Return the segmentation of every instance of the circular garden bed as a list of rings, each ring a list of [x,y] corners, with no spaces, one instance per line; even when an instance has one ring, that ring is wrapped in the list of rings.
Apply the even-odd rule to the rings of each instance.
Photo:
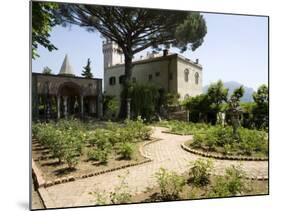
[[[268,160],[268,135],[265,131],[252,130],[244,128],[240,128],[238,131],[238,137],[234,138],[231,127],[225,127],[215,126],[210,128],[204,132],[200,133],[195,133],[191,142],[187,142],[183,145],[194,150],[202,154],[203,156],[210,157],[240,160]]]

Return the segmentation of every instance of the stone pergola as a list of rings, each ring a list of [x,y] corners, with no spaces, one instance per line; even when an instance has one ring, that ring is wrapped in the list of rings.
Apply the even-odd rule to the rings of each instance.
[[[58,119],[63,117],[65,118],[72,116],[83,118],[85,115],[88,116],[100,118],[102,117],[102,79],[78,77],[74,75],[66,55],[60,71],[58,75],[36,73],[32,73],[32,116],[33,120],[40,119]]]

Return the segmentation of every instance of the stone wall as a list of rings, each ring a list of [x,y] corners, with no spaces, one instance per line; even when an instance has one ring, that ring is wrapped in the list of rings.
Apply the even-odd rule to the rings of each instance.
[[[173,55],[164,56],[148,59],[137,61],[133,63],[134,65],[132,71],[132,81],[135,79],[137,83],[146,84],[153,84],[165,89],[167,92],[174,93],[179,93],[181,99],[185,99],[186,95],[191,96],[195,96],[200,94],[203,92],[202,83],[202,67],[187,59],[186,60],[180,56],[176,54],[171,54]],[[119,83],[119,79],[125,72],[123,64],[119,64],[105,69],[104,74],[104,89],[106,95],[115,96],[119,101],[122,88],[122,84]],[[184,75],[187,68],[189,72],[189,78],[187,82]],[[115,76],[115,84],[110,86],[110,78]],[[195,83],[195,74],[198,73],[198,84]]]
[[[176,56],[167,56],[167,58],[162,57],[158,58],[150,59],[143,61],[136,62],[133,68],[132,73],[132,81],[134,77],[137,83],[145,84],[145,83],[149,84],[153,84],[162,88],[169,92],[176,92],[177,85],[177,81],[176,79],[177,75],[176,68],[177,67],[176,62]],[[106,95],[111,95],[115,96],[119,98],[122,88],[122,84],[119,83],[119,77],[125,74],[124,65],[117,65],[110,68],[105,69],[104,76],[104,86]],[[109,82],[110,77],[115,77],[115,85],[110,85]],[[172,79],[169,79],[169,75],[168,72],[172,72],[170,73],[173,74]],[[151,75],[152,79],[149,79],[149,75]]]
[[[182,60],[183,59],[178,59],[177,68],[178,80],[177,89],[181,99],[184,99],[186,95],[191,96],[195,96],[203,93],[202,78],[202,68]],[[198,73],[199,77],[198,84],[195,83],[195,74]],[[185,75],[187,70],[188,72],[188,79],[187,81]]]

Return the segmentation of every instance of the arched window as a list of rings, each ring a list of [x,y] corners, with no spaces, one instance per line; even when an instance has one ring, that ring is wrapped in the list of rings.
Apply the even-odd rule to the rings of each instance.
[[[198,84],[199,82],[199,75],[197,71],[195,74],[195,84]]]
[[[188,82],[189,78],[189,70],[187,69],[185,69],[184,74],[185,81]]]
[[[111,85],[115,85],[116,81],[115,77],[110,77],[109,80],[109,84]]]
[[[119,84],[123,84],[125,81],[125,75],[121,75],[119,78]]]

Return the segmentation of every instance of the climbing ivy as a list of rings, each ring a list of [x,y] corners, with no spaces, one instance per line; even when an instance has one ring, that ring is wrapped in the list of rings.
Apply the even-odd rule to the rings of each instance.
[[[131,86],[129,95],[131,99],[131,109],[132,117],[134,118],[138,118],[136,117],[140,116],[144,119],[148,120],[148,121],[152,119],[156,112],[160,95],[159,94],[159,89],[155,85],[141,84],[135,84]]]

